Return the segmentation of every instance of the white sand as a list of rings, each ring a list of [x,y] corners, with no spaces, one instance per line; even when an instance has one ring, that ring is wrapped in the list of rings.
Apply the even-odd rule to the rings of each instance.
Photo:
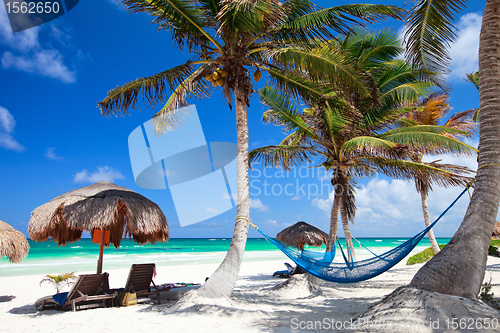
[[[164,301],[160,306],[154,302],[147,302],[129,307],[80,310],[76,312],[49,310],[37,312],[34,307],[34,303],[38,298],[55,293],[53,287],[47,284],[39,286],[42,276],[36,275],[0,278],[0,332],[198,332],[281,332],[300,331],[319,332],[334,331],[327,325],[348,321],[359,316],[375,303],[398,287],[408,284],[415,273],[421,265],[405,266],[404,261],[400,263],[387,272],[368,281],[346,285],[325,282],[321,283],[322,295],[306,298],[298,298],[293,294],[285,295],[261,289],[269,288],[284,280],[271,277],[274,271],[284,269],[283,262],[290,261],[284,257],[267,261],[252,261],[248,259],[243,262],[239,280],[232,297],[232,306],[203,306],[172,312],[171,303]],[[218,264],[205,264],[207,265],[158,267],[156,282],[201,282],[217,268]],[[489,257],[486,281],[492,276],[493,291],[498,298],[500,294],[500,258]],[[128,273],[128,269],[110,271],[110,287],[123,287]],[[77,272],[81,274],[94,272]]]

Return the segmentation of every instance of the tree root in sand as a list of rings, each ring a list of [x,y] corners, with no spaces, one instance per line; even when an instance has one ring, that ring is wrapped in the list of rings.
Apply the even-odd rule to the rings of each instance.
[[[308,274],[295,274],[285,281],[280,283],[273,287],[267,289],[265,290],[286,298],[301,298],[314,297],[322,294],[322,290],[319,286],[320,280],[315,277]]]
[[[379,302],[370,307],[368,311],[356,320],[357,326],[360,332],[489,332],[500,332],[500,312],[481,301],[427,291],[411,286],[404,286],[398,288]]]
[[[222,299],[214,299],[202,297],[197,294],[196,290],[193,290],[186,293],[174,304],[169,308],[173,311],[181,311],[189,309],[193,309],[197,311],[203,311],[208,308],[216,306],[218,307],[233,308],[237,309],[239,307],[238,304],[230,299],[220,298]]]

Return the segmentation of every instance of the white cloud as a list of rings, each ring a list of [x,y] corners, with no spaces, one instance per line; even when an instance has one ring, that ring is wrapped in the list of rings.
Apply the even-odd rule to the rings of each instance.
[[[477,158],[475,157],[468,158],[453,156],[450,154],[445,154],[441,155],[433,155],[429,156],[429,155],[424,156],[423,161],[428,162],[439,160],[441,161],[439,163],[449,164],[453,164],[457,165],[464,166],[474,171],[478,170],[477,169]],[[477,138],[472,139],[468,138],[464,138],[463,142],[477,149],[479,142]]]
[[[12,150],[20,152],[24,150],[25,148],[24,146],[15,140],[12,136],[12,135],[6,133],[0,132],[0,147],[2,147],[9,150]]]
[[[330,212],[332,207],[333,201],[334,193],[333,191],[329,193],[329,197],[326,199],[314,198],[311,202],[312,205],[324,211]]]
[[[223,193],[222,198],[228,200],[233,199],[233,201],[237,202],[237,194],[235,193],[231,193],[231,197],[228,193]]]
[[[206,207],[206,211],[210,213],[217,214],[219,214],[219,212],[216,208]]]
[[[251,199],[250,197],[250,208],[255,209],[260,212],[267,212],[269,211],[269,207],[267,205],[263,204],[261,200],[259,199]]]
[[[0,147],[10,150],[18,151],[19,152],[24,150],[25,148],[23,145],[16,141],[12,135],[15,127],[15,120],[11,113],[6,109],[0,106]]]
[[[63,157],[59,156],[54,152],[56,148],[54,147],[49,147],[46,152],[45,157],[49,158],[49,159],[62,161],[63,159]]]
[[[478,70],[478,59],[479,39],[482,17],[482,15],[478,13],[469,13],[460,17],[460,19],[456,26],[458,30],[457,37],[450,49],[450,56],[452,60],[451,64],[452,66],[450,75],[450,79],[461,80],[464,78],[466,73],[474,72]]]
[[[266,221],[272,225],[276,226],[277,224],[277,222],[278,221],[269,219]]]
[[[297,196],[293,196],[290,200],[292,201],[296,201],[300,200],[305,196],[295,195]]]
[[[400,180],[389,180],[374,178],[366,186],[356,192],[356,200],[357,212],[353,229],[361,230],[366,234],[375,233],[391,235],[405,235],[409,236],[415,234],[424,228],[423,216],[420,195],[416,190],[414,183]],[[433,229],[438,237],[451,236],[458,228],[462,220],[469,202],[468,195],[464,195]],[[435,185],[428,198],[428,204],[431,221],[437,218],[453,201],[463,189],[458,187],[446,189]]]
[[[0,107],[0,128],[4,130],[3,131],[7,133],[11,133],[13,130],[15,126],[15,122],[14,118],[6,108]]]
[[[15,50],[22,52],[26,52],[34,48],[39,47],[39,43],[38,38],[40,27],[34,27],[30,29],[13,34],[8,18],[7,13],[2,5],[0,9],[0,43],[8,46]]]
[[[74,176],[74,183],[82,183],[86,182],[93,183],[101,181],[107,181],[112,182],[116,179],[124,179],[124,176],[120,172],[115,170],[108,166],[98,167],[96,172],[90,173],[85,169]]]
[[[1,63],[3,68],[7,69],[11,68],[26,72],[56,79],[66,83],[72,83],[76,81],[76,73],[68,68],[64,63],[64,58],[60,51],[50,46],[42,46],[39,40],[39,34],[41,27],[36,27],[16,33],[12,32],[4,6],[0,6],[0,45],[5,45],[9,50],[5,51],[1,57]],[[58,41],[62,40],[62,32],[52,24],[51,27],[52,32],[51,36]]]
[[[76,81],[76,77],[75,73],[67,68],[63,63],[63,57],[58,50],[51,49],[49,50],[42,50],[33,52],[31,55],[25,56],[22,55],[18,56],[14,55],[12,52],[6,51],[1,58],[2,67],[7,69],[11,67],[25,72],[37,74],[59,80],[66,83],[72,83]]]

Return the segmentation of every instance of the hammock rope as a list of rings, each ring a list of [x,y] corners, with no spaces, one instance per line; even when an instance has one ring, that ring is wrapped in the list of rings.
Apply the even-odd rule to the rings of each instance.
[[[337,237],[337,242],[343,256],[345,263],[337,263],[333,262],[335,255],[335,241],[333,244],[332,250],[328,252],[322,252],[303,250],[280,241],[264,233],[246,217],[236,217],[245,220],[264,236],[267,240],[271,242],[300,267],[308,273],[323,280],[340,283],[353,283],[369,279],[381,274],[391,268],[406,257],[418,244],[429,230],[445,215],[468,190],[471,185],[475,180],[475,177],[458,196],[430,225],[413,237],[409,239],[400,245],[382,254],[377,255],[364,246],[362,246],[376,257],[368,259],[354,262],[351,255],[351,261],[348,260]]]

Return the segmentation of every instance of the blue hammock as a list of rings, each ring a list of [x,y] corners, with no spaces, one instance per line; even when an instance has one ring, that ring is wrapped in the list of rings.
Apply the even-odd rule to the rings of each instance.
[[[375,257],[365,260],[353,262],[349,262],[339,242],[338,244],[345,262],[346,263],[336,263],[332,262],[335,256],[335,245],[330,252],[322,252],[303,250],[280,241],[265,234],[258,228],[254,226],[264,237],[275,245],[287,256],[308,273],[321,279],[328,281],[340,283],[353,283],[369,279],[381,274],[391,268],[403,259],[413,250],[426,234],[452,207],[467,191],[468,186],[432,224],[410,239],[393,249],[380,255],[377,255],[370,251]]]

